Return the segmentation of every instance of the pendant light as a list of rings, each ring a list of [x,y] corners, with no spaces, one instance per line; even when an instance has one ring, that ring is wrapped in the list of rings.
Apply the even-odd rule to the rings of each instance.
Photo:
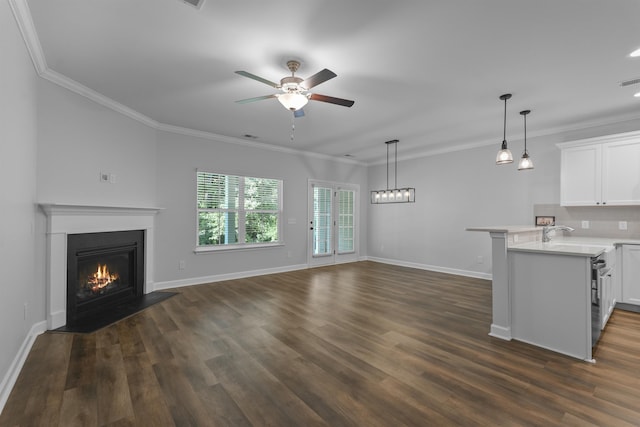
[[[530,170],[534,168],[533,163],[529,155],[527,150],[526,127],[526,116],[532,111],[528,110],[524,110],[520,112],[524,119],[524,152],[521,158],[519,163],[518,170]]]
[[[501,148],[496,157],[496,165],[508,164],[513,162],[513,156],[511,152],[507,147],[506,134],[506,108],[507,100],[511,98],[512,94],[504,94],[499,97],[500,100],[504,100],[504,116],[503,139]]]
[[[387,185],[385,190],[375,190],[371,191],[371,203],[374,204],[401,203],[411,203],[415,202],[415,188],[397,188],[397,143],[400,142],[396,139],[385,142],[387,146]],[[394,168],[395,174],[394,189],[389,188],[389,147],[392,143],[395,148],[395,153],[394,157],[395,161],[395,166]]]

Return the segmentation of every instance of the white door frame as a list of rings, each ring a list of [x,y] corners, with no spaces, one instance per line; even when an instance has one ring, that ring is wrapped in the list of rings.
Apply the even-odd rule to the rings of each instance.
[[[310,179],[308,181],[308,215],[307,224],[308,228],[307,239],[307,262],[309,267],[315,267],[325,265],[330,265],[340,263],[353,262],[359,260],[360,206],[360,186],[357,184],[352,184]],[[314,206],[313,202],[314,186],[319,186],[332,189],[332,215],[331,219],[333,223],[331,239],[333,247],[331,255],[314,256],[313,251],[313,229],[315,228],[314,219]],[[338,207],[336,194],[338,190],[350,190],[354,192],[354,229],[353,242],[354,248],[353,252],[343,253],[339,253],[337,248],[338,242]]]

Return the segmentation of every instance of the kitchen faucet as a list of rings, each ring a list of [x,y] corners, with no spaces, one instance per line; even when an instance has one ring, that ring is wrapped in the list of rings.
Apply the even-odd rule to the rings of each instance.
[[[562,226],[547,226],[543,227],[542,236],[542,240],[543,242],[547,242],[551,241],[551,238],[549,234],[551,231],[560,230],[572,232],[574,231],[574,228],[568,227],[569,226],[564,226],[560,225]]]

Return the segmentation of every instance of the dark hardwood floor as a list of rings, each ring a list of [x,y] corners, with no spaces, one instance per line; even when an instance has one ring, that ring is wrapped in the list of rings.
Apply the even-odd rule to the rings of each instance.
[[[104,329],[90,334],[46,333],[38,337],[0,418],[1,426],[315,426],[436,426],[441,425],[640,426],[640,314],[616,309],[595,351],[596,364],[587,363],[515,341],[507,342],[487,336],[492,314],[490,281],[486,281],[370,262],[361,262],[176,289],[180,294]]]

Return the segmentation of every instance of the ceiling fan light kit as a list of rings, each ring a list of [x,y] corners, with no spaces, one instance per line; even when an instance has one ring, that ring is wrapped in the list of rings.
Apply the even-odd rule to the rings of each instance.
[[[277,98],[282,105],[287,109],[292,111],[296,111],[304,107],[308,102],[308,97],[300,93],[292,92],[277,95]]]
[[[387,184],[386,189],[380,190],[375,190],[371,191],[371,204],[405,203],[415,203],[415,188],[408,187],[404,188],[397,188],[397,145],[400,140],[395,139],[395,140],[386,141],[385,143],[387,147]],[[389,145],[393,144],[395,148],[395,156],[394,154],[395,165],[394,169],[395,175],[394,185],[396,188],[389,188]]]

